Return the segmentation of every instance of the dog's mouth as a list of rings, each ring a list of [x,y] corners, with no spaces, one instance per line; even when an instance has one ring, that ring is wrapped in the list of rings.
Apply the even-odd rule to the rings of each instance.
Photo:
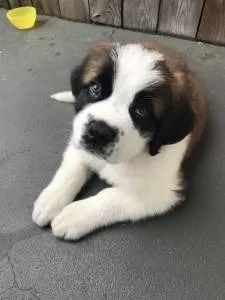
[[[88,141],[83,138],[82,137],[80,144],[80,148],[81,148],[91,154],[107,161],[112,155],[113,154],[115,150],[115,146],[116,142],[107,143],[106,145],[102,144],[100,145],[98,141],[97,140],[89,141]]]

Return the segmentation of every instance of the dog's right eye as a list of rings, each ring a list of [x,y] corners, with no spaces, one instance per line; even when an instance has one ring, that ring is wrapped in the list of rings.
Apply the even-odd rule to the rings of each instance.
[[[96,81],[94,81],[89,85],[88,90],[89,94],[94,100],[98,99],[101,95],[102,89],[102,87],[100,83]]]
[[[134,110],[134,114],[135,112],[136,117],[140,118],[144,118],[149,115],[149,111],[144,107],[136,107]]]

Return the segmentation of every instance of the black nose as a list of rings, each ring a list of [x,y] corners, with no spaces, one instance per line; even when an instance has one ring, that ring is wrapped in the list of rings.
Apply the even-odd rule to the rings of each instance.
[[[111,143],[113,143],[117,135],[118,130],[115,128],[111,127],[106,123],[103,121],[99,121],[91,120],[87,125],[84,136],[83,137],[84,142],[86,145],[95,149],[99,149],[99,150]]]

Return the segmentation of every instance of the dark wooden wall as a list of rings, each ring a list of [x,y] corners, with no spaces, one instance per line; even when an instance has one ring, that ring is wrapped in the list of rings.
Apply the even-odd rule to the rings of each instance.
[[[0,0],[0,7],[9,8],[25,5],[31,5],[35,6],[40,14],[52,15],[76,21],[100,23],[135,30],[153,32],[168,35],[174,35],[204,41],[222,44],[225,44],[225,0]]]

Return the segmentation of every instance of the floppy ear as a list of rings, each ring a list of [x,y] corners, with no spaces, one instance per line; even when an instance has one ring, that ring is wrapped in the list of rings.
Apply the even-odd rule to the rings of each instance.
[[[192,131],[194,123],[194,114],[191,108],[188,103],[184,103],[181,107],[175,108],[169,108],[167,112],[160,122],[152,139],[149,146],[149,152],[151,155],[155,155],[158,153],[161,146],[176,143],[183,139],[186,135]]]

